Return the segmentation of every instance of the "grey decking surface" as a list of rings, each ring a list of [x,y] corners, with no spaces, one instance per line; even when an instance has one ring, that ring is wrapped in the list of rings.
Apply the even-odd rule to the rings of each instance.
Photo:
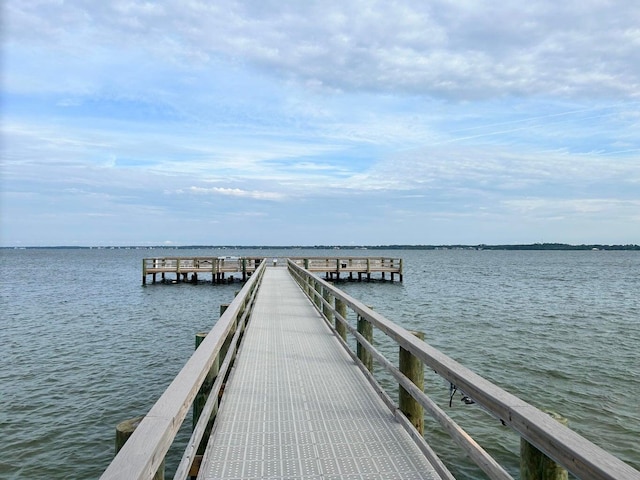
[[[438,479],[431,466],[371,387],[285,269],[277,267],[267,269],[233,375],[226,388],[211,440],[200,470],[199,479]]]

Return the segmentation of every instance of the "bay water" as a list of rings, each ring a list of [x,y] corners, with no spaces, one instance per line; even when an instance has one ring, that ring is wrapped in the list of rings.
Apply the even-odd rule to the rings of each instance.
[[[539,408],[552,410],[567,418],[572,429],[640,470],[640,252],[622,251],[328,250],[134,249],[0,249],[0,303],[1,308],[0,351],[0,479],[97,479],[113,457],[115,424],[146,413],[193,353],[195,333],[209,330],[219,316],[220,304],[229,303],[241,284],[215,285],[209,283],[141,286],[142,258],[161,256],[351,256],[384,256],[404,258],[404,282],[342,282],[337,286],[407,329],[423,331],[427,342],[494,383]],[[463,403],[459,392],[450,398],[450,386],[435,375],[427,375],[426,391],[517,478],[519,437],[475,406]],[[425,436],[459,478],[485,478],[428,418]],[[392,358],[397,354],[393,345],[376,333],[376,344]],[[376,370],[380,382],[395,391],[389,376]],[[168,460],[169,471],[180,457],[174,450]],[[188,438],[188,425],[180,433],[178,444]]]

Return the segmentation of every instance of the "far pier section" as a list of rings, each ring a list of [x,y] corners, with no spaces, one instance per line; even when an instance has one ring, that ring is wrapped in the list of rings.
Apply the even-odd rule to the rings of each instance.
[[[157,283],[159,274],[161,283],[179,283],[184,282],[197,283],[200,277],[211,275],[212,284],[229,283],[235,281],[236,277],[243,282],[254,273],[261,262],[271,260],[260,257],[200,257],[166,257],[144,258],[142,265],[142,284],[147,285],[147,276],[151,276],[152,283]],[[295,264],[313,273],[324,273],[326,279],[330,281],[348,280],[369,281],[379,279],[384,281],[388,278],[393,282],[397,277],[400,283],[403,279],[403,260],[399,258],[377,257],[289,257]],[[287,262],[281,261],[279,265],[283,265]]]

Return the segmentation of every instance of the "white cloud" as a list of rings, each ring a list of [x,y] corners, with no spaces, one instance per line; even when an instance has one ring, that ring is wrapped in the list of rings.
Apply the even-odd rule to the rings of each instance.
[[[556,220],[573,219],[577,217],[588,218],[592,221],[608,221],[610,218],[634,223],[640,221],[640,200],[623,200],[616,198],[523,198],[521,199],[513,199],[502,202],[505,207],[527,218],[551,218]]]
[[[504,3],[379,1],[277,2],[231,0],[220,5],[172,0],[160,5],[140,1],[99,3],[71,0],[64,2],[40,2],[37,9],[29,2],[7,1],[8,32],[12,42],[43,45],[52,42],[63,51],[91,56],[105,49],[138,48],[158,57],[191,65],[203,65],[216,58],[251,66],[299,81],[303,85],[313,84],[344,91],[408,92],[465,99],[538,94],[581,96],[587,95],[629,97],[640,95],[640,4],[632,0],[617,2],[555,2],[539,0],[513,6]]]
[[[286,195],[277,192],[259,191],[252,191],[235,188],[213,187],[207,188],[192,186],[187,191],[187,192],[196,194],[209,195],[211,194],[254,199],[257,200],[265,200],[276,201],[285,199]],[[186,193],[183,189],[177,193]]]
[[[450,222],[450,231],[497,231],[523,219],[540,222],[528,231],[534,236],[543,222],[573,216],[584,220],[580,233],[606,220],[611,232],[634,240],[640,233],[629,221],[637,207],[640,178],[640,4],[634,1],[596,2],[534,0],[524,3],[433,0],[429,2],[362,0],[314,2],[284,2],[273,0],[231,0],[222,3],[191,0],[94,2],[89,0],[10,0],[4,3],[3,144],[1,218],[15,240],[28,218],[56,218],[45,231],[60,228],[56,238],[79,238],[72,230],[88,218],[105,230],[145,225],[141,236],[168,217],[196,225],[240,219],[246,212],[309,236],[311,231],[339,231],[323,226],[297,223],[321,202],[343,219],[359,218],[361,232],[374,232],[392,221],[418,239],[433,219]],[[573,225],[556,222],[558,232],[569,232]],[[479,224],[491,217],[491,228]]]

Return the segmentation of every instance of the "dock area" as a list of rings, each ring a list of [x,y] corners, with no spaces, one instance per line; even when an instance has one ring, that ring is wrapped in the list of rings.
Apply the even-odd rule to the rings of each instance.
[[[233,283],[236,279],[245,282],[256,270],[262,261],[273,262],[271,258],[266,259],[262,257],[212,256],[200,256],[196,257],[166,257],[144,258],[142,262],[142,284],[147,285],[147,277],[151,275],[151,284],[159,281],[163,283],[195,283],[211,275],[211,284]],[[403,280],[403,260],[399,258],[377,257],[293,257],[289,260],[313,273],[323,273],[326,279],[332,281],[348,280],[369,281],[377,279],[387,281]],[[287,259],[280,259],[282,266]]]
[[[488,381],[423,341],[420,332],[409,332],[315,274],[303,258],[276,262],[261,261],[209,332],[196,334],[197,349],[145,417],[125,420],[116,427],[117,453],[101,479],[164,479],[165,458],[189,414],[193,412],[192,431],[173,478],[179,480],[196,477],[201,480],[370,480],[455,479],[424,436],[425,417],[444,434],[437,442],[449,441],[490,480],[567,479],[567,471],[577,478],[601,480],[639,480],[640,472],[569,428],[559,415],[550,415]],[[435,385],[423,385],[427,371],[440,376],[451,388],[451,399],[456,391],[487,414],[489,428],[509,428],[519,435],[519,476],[510,468],[502,465],[447,414],[446,405],[437,403],[428,393]],[[376,346],[382,340],[386,353],[395,348],[398,355],[392,363]],[[375,369],[387,372],[386,389],[374,376]],[[120,425],[135,425],[125,433]]]

